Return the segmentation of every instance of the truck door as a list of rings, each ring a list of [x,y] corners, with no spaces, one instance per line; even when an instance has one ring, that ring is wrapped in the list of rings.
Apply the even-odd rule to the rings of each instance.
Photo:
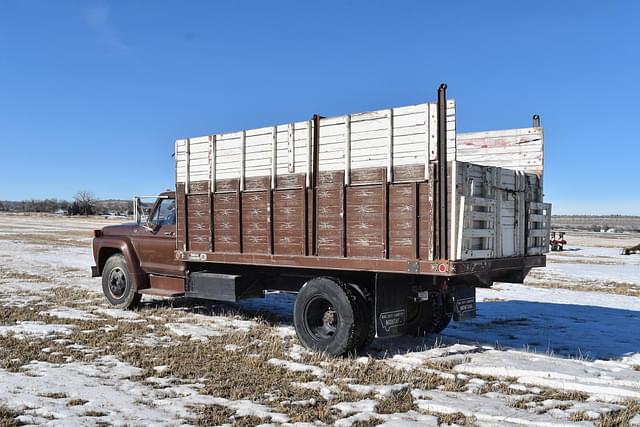
[[[176,276],[184,276],[184,264],[176,260],[174,253],[176,246],[176,206],[174,198],[161,198],[156,204],[147,223],[148,227],[141,227],[138,233],[138,237],[140,240],[140,263],[143,270],[148,273]]]

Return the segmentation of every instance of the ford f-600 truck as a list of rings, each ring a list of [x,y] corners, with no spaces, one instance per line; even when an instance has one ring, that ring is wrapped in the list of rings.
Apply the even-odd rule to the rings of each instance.
[[[549,239],[550,205],[543,202],[543,131],[536,115],[530,128],[464,133],[456,132],[455,101],[446,99],[446,85],[440,86],[436,102],[333,117],[313,116],[312,120],[175,141],[176,180],[175,190],[160,194],[149,211],[142,210],[140,198],[135,198],[136,223],[106,227],[93,233],[94,276],[102,276],[102,287],[110,305],[123,308],[135,307],[142,295],[198,298],[225,301],[261,296],[268,290],[297,292],[293,318],[298,339],[307,347],[336,356],[361,350],[374,338],[408,334],[440,333],[451,320],[464,320],[475,316],[475,288],[492,286],[495,281],[521,283],[531,268],[544,266]]]

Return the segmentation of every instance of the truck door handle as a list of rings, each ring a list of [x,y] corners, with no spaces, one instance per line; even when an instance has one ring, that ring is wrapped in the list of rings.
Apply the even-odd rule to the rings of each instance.
[[[173,232],[164,232],[164,235],[169,236],[173,236],[176,234]]]

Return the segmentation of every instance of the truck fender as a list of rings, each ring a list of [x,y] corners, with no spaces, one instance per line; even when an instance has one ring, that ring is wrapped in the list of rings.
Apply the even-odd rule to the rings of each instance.
[[[145,272],[141,269],[139,260],[134,247],[128,239],[105,237],[100,238],[96,245],[95,252],[95,258],[97,261],[97,273],[101,276],[106,261],[112,254],[121,253],[125,258],[130,276],[132,280],[132,284],[135,289],[141,289],[148,288],[148,278]]]

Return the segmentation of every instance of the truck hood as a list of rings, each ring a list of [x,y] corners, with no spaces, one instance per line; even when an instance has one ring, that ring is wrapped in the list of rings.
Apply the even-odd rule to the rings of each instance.
[[[125,224],[113,225],[102,227],[102,234],[106,236],[129,236],[133,234],[133,230],[139,226],[135,223],[127,223]]]

